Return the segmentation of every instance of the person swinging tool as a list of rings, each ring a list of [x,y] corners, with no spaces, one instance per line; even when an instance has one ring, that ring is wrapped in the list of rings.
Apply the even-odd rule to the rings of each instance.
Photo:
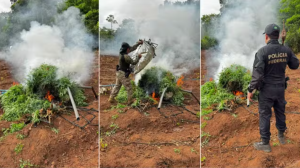
[[[132,95],[133,97],[133,92],[131,82],[129,76],[131,72],[130,65],[130,64],[135,65],[138,63],[142,55],[140,53],[138,56],[136,59],[136,60],[131,59],[130,56],[126,55],[135,50],[136,50],[139,45],[143,44],[143,40],[139,40],[135,45],[131,47],[128,43],[124,42],[123,42],[120,50],[119,61],[119,65],[117,65],[116,70],[116,84],[111,93],[109,100],[107,100],[111,103],[113,103],[115,102],[115,98],[118,94],[121,87],[123,85],[127,91],[128,96],[127,99],[127,105],[131,105],[133,102]]]
[[[270,131],[270,120],[272,113],[271,107],[273,107],[275,112],[276,120],[276,127],[278,130],[278,139],[281,144],[285,144],[284,132],[288,128],[286,127],[285,104],[286,106],[285,95],[286,81],[285,74],[286,66],[288,65],[290,69],[298,69],[299,65],[299,61],[292,51],[287,47],[282,45],[278,42],[280,29],[278,25],[274,24],[269,24],[265,29],[265,42],[267,45],[258,50],[255,56],[253,67],[252,79],[248,88],[248,99],[252,102],[253,92],[255,90],[259,90],[259,123],[261,139],[261,142],[254,143],[254,149],[261,150],[267,152],[271,152],[271,147],[269,142],[271,134]]]

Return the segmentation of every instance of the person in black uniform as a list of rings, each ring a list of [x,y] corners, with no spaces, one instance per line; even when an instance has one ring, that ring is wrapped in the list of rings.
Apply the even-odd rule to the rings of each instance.
[[[253,93],[252,93],[255,89],[259,90],[259,124],[260,128],[261,142],[254,143],[254,147],[258,150],[262,150],[266,152],[271,152],[271,148],[269,143],[270,139],[270,120],[272,113],[271,107],[275,108],[274,109],[276,120],[276,126],[278,130],[278,137],[281,144],[285,144],[284,132],[287,129],[286,124],[285,107],[286,103],[285,98],[285,90],[286,86],[285,75],[286,65],[288,65],[290,69],[298,69],[299,65],[299,61],[292,51],[287,47],[282,45],[278,42],[280,30],[279,26],[275,24],[269,24],[265,29],[265,41],[267,45],[258,50],[255,56],[253,67],[252,79],[248,88],[248,99],[252,102]]]

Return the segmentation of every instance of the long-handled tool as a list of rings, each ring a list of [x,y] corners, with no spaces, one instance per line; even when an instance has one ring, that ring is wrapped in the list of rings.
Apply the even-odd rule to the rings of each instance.
[[[162,93],[158,107],[159,110],[161,107],[164,96],[165,93],[167,89],[167,87],[165,88],[164,89]]]
[[[282,43],[283,46],[285,41],[286,36],[285,23],[283,19],[283,29],[281,33]]]
[[[68,86],[67,90],[71,101],[72,106],[74,110],[75,116],[78,122],[79,119],[80,121],[80,119],[77,109],[76,105],[71,92]]]
[[[250,101],[247,96],[247,107],[251,106],[250,105]],[[255,88],[252,92],[253,95],[256,91],[256,90]],[[248,92],[249,94],[249,91]]]

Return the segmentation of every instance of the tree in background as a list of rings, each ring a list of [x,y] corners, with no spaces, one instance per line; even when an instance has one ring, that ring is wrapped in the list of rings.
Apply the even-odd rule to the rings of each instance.
[[[204,36],[201,40],[201,48],[202,50],[206,50],[214,47],[218,45],[218,41],[214,38],[208,36]]]
[[[300,0],[281,0],[280,19],[282,19],[286,20],[287,35],[286,40],[286,41],[292,50],[297,53],[298,52],[300,52]]]
[[[52,24],[54,20],[54,16],[57,12],[61,12],[67,9],[72,6],[77,7],[80,11],[84,18],[84,22],[86,27],[89,32],[95,36],[95,39],[98,39],[99,35],[99,15],[98,4],[99,0],[71,0],[63,1],[59,4],[57,1],[47,0],[11,0],[12,5],[11,8],[11,12],[5,13],[0,13],[0,50],[9,47],[11,42],[15,42],[19,33],[23,30],[29,30],[31,21],[36,21],[42,24],[48,25]],[[95,46],[99,46],[96,43]],[[99,41],[95,40],[97,42]]]
[[[211,37],[214,30],[216,30],[213,28],[217,26],[217,23],[220,16],[220,14],[212,14],[208,15],[203,15],[201,19],[201,48],[202,50],[206,50],[210,48],[214,47],[218,45],[218,41],[215,38]]]
[[[90,33],[91,33],[98,38],[99,36],[99,0],[67,0],[65,8],[62,10],[65,10],[72,6],[77,7],[84,16],[84,21],[85,25]]]
[[[18,41],[18,36],[21,31],[30,29],[30,25],[32,21],[36,21],[43,24],[49,25],[53,22],[54,18],[53,13],[57,13],[57,7],[53,1],[43,0],[19,0],[14,2],[11,8],[11,12],[5,13],[0,13],[0,17],[5,18],[0,21],[0,40],[1,38],[0,47],[1,50],[10,46],[12,42]]]
[[[106,19],[107,21],[111,23],[111,31],[112,29],[112,25],[114,24],[118,24],[117,20],[114,19],[114,15],[109,15]]]
[[[105,27],[101,28],[100,29],[100,34],[101,40],[105,40],[112,39],[114,36],[115,35],[115,31],[107,28]]]

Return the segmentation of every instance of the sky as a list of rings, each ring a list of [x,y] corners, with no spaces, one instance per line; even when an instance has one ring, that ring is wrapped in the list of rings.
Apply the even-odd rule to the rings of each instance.
[[[200,7],[201,5],[201,18],[203,15],[212,14],[218,14],[220,13],[219,8],[220,10],[220,5],[219,0],[200,0],[201,4]]]
[[[155,15],[150,11],[146,9],[151,9],[155,8],[161,4],[163,4],[164,0],[101,0],[99,4],[100,26],[101,27],[106,26],[104,27],[110,28],[110,23],[106,21],[106,19],[110,14],[114,15],[119,24],[121,24],[122,20],[126,19],[127,18],[138,19],[138,20],[143,18],[146,16],[151,15]],[[168,0],[172,2],[178,1],[182,2],[187,0]],[[113,29],[117,29],[118,25],[113,25]],[[143,13],[142,15],[140,14]]]
[[[10,10],[11,4],[10,0],[1,0],[0,7],[0,13],[3,12],[9,12]]]

